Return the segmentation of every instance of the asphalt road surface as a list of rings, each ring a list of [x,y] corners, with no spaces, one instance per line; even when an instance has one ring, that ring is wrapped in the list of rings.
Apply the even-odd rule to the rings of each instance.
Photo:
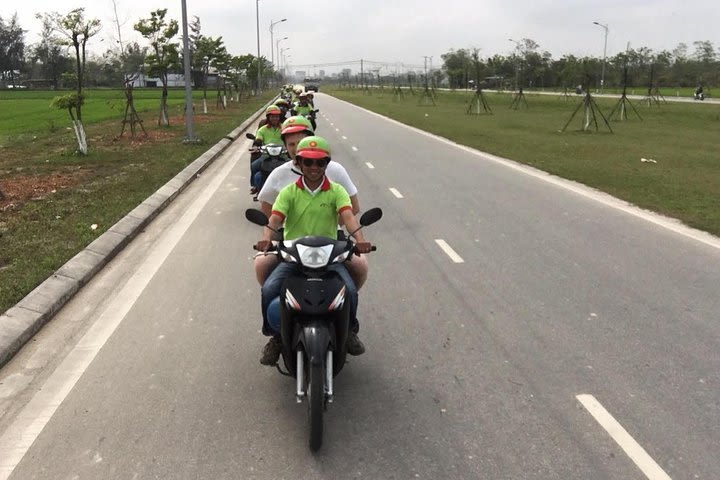
[[[381,206],[385,217],[364,233],[379,248],[370,258],[370,280],[361,291],[359,314],[367,354],[352,359],[335,381],[336,396],[327,413],[324,445],[317,455],[307,449],[306,407],[295,403],[293,381],[258,363],[261,348],[259,290],[251,265],[252,245],[261,235],[260,228],[244,220],[244,210],[254,205],[248,193],[248,141],[237,142],[100,274],[0,372],[0,478],[23,479],[313,479],[471,479],[719,479],[720,470],[720,240],[641,211],[586,188],[461,148],[319,93],[318,134],[324,136],[357,185],[362,209]]]

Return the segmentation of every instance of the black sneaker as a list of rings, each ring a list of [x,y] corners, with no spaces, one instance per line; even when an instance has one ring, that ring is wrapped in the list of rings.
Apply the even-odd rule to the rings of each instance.
[[[272,336],[263,348],[260,363],[267,366],[273,366],[277,364],[282,350],[282,344],[281,340],[279,336]]]
[[[356,356],[363,354],[365,351],[365,347],[363,343],[359,338],[356,332],[351,331],[348,335],[347,341],[346,343],[347,353],[351,355]]]

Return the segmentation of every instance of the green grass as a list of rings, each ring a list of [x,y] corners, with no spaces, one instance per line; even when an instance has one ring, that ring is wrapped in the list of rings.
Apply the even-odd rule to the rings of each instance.
[[[52,98],[72,92],[68,91],[26,90],[0,90],[0,112],[4,112],[0,119],[0,144],[6,143],[15,135],[22,133],[27,134],[52,131],[69,123],[69,116],[67,111],[50,107]],[[84,125],[115,118],[122,118],[126,103],[124,91],[120,89],[85,90],[86,98],[82,111]],[[161,89],[135,89],[133,93],[135,107],[138,112],[159,111]],[[184,105],[184,90],[170,89],[168,97],[168,106]],[[208,104],[214,106],[216,95],[215,91],[208,90]],[[193,92],[194,99],[202,99],[202,91]]]
[[[625,122],[610,121],[614,134],[609,133],[602,123],[600,132],[585,132],[581,130],[582,109],[564,134],[559,132],[565,124],[580,101],[580,97],[563,100],[560,96],[528,95],[529,110],[511,110],[512,94],[486,94],[495,115],[466,115],[465,110],[474,93],[440,92],[436,107],[418,107],[419,96],[406,95],[405,100],[395,100],[391,89],[380,95],[377,91],[370,95],[354,90],[340,90],[327,87],[323,91],[382,114],[465,145],[527,164],[562,177],[581,182],[648,209],[680,219],[689,225],[720,236],[720,105],[668,103],[659,107],[650,107],[633,102],[645,121],[632,116]],[[606,116],[618,101],[613,99],[599,99],[598,103]],[[641,162],[641,158],[657,160],[657,164]]]
[[[57,132],[40,131],[33,134],[34,140],[27,141],[30,132],[6,136],[7,143],[0,151],[0,191],[20,179],[47,180],[52,175],[63,175],[67,179],[64,186],[55,188],[55,193],[45,189],[5,210],[0,209],[0,313],[18,301],[59,267],[150,195],[182,169],[227,134],[272,97],[272,92],[258,98],[244,99],[240,105],[229,101],[227,110],[216,110],[214,99],[209,106],[209,115],[197,117],[196,132],[204,140],[199,144],[183,144],[184,129],[181,106],[171,107],[170,114],[174,121],[169,128],[156,127],[158,99],[152,99],[154,106],[141,115],[152,140],[142,140],[142,135],[137,136],[138,141],[130,141],[127,134],[123,139],[115,139],[120,130],[120,120],[116,113],[113,120],[90,122],[86,125],[90,154],[85,157],[75,155],[76,144],[73,132],[63,129]],[[99,225],[95,231],[90,228],[93,224]]]

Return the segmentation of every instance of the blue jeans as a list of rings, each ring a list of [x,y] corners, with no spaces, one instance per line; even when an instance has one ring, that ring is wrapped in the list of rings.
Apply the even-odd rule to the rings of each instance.
[[[272,271],[261,288],[261,304],[263,319],[262,333],[267,336],[278,334],[270,326],[267,319],[267,309],[272,300],[280,295],[282,284],[284,280],[289,274],[298,270],[298,265],[294,263],[282,262]],[[351,326],[351,330],[357,331],[357,320],[356,316],[358,301],[358,292],[356,286],[347,269],[344,265],[337,264],[329,266],[329,270],[336,271],[344,282],[346,286],[347,297],[349,302],[349,313]]]
[[[260,170],[264,157],[262,156],[257,159],[251,162],[251,171],[250,180],[251,186],[254,186],[260,188],[259,183],[262,182],[262,175]]]

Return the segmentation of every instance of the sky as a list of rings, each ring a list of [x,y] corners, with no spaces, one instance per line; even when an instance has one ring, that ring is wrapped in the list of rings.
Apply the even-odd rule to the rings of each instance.
[[[566,54],[602,56],[605,33],[594,21],[608,25],[607,50],[608,58],[624,50],[629,43],[632,48],[646,46],[655,51],[672,50],[682,41],[693,51],[692,42],[709,39],[720,53],[720,11],[715,0],[684,2],[677,0],[592,1],[578,0],[402,0],[299,0],[187,0],[188,19],[200,17],[202,34],[213,37],[222,36],[228,51],[235,55],[257,52],[256,3],[259,7],[260,31],[260,54],[271,59],[270,22],[287,18],[274,26],[274,40],[288,36],[280,43],[291,66],[312,72],[314,65],[363,59],[373,61],[422,66],[427,55],[435,68],[442,65],[441,55],[452,49],[479,48],[481,57],[511,54],[516,45],[508,39],[531,38],[556,58]],[[3,1],[0,7],[0,17],[7,21],[17,12],[21,28],[27,30],[26,45],[38,42],[41,25],[34,14],[54,11],[65,13],[75,8],[84,7],[88,16],[100,19],[104,30],[88,45],[91,51],[100,53],[117,44],[117,33],[112,0],[26,0],[17,2]],[[167,8],[169,17],[181,21],[181,0],[116,0],[123,42],[143,40],[131,26],[141,18],[146,18],[154,9]]]

